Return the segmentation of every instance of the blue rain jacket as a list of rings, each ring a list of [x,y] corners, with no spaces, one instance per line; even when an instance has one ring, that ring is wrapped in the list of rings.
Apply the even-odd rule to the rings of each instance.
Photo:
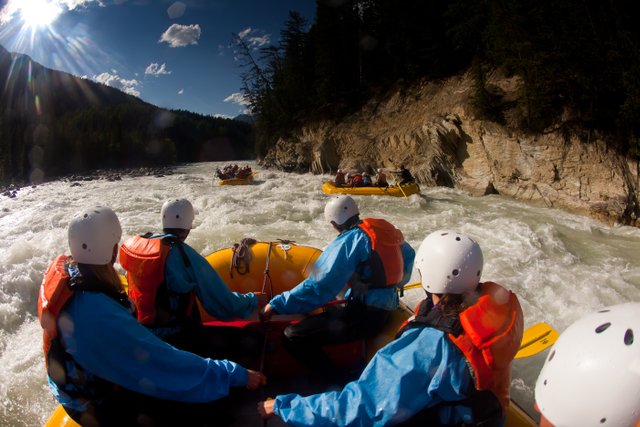
[[[130,390],[163,399],[187,402],[208,402],[228,395],[230,387],[247,385],[248,373],[245,368],[231,361],[206,359],[191,353],[179,350],[161,340],[143,326],[120,304],[102,293],[77,291],[61,312],[57,322],[60,339],[64,348],[80,366],[90,373]],[[52,392],[60,403],[83,411],[77,402],[65,401],[65,394],[59,390],[53,381],[49,380]]]
[[[205,310],[210,314],[221,320],[229,320],[235,318],[247,318],[257,306],[257,297],[252,293],[245,294],[231,291],[206,259],[188,245],[183,243],[184,249],[191,264],[190,268],[186,266],[179,249],[175,246],[171,248],[167,256],[165,266],[165,281],[169,290],[179,293],[187,293],[195,290],[196,295]],[[152,238],[166,236],[166,235],[152,236]]]
[[[305,397],[295,394],[277,395],[274,405],[274,413],[290,426],[347,426],[380,427],[396,424],[408,419],[422,410],[444,401],[453,401],[467,398],[474,389],[474,382],[463,355],[441,330],[425,327],[411,329],[378,351],[357,380],[347,384],[342,391],[332,391]],[[445,406],[438,411],[441,423],[453,423],[472,422],[470,408],[458,406]]]
[[[356,270],[364,270],[358,271],[362,280],[366,280],[372,275],[368,268],[363,268],[363,264],[372,254],[370,237],[358,226],[341,234],[329,244],[315,262],[311,275],[291,290],[282,293],[274,297],[270,302],[273,309],[279,314],[293,314],[310,312],[334,299],[342,290],[347,282]],[[400,305],[396,287],[370,289],[363,295],[352,295],[351,289],[347,291],[346,298],[358,299],[368,305],[387,310],[394,310]],[[402,246],[404,269],[404,276],[401,285],[406,284],[410,279],[415,255],[415,251],[406,241]]]

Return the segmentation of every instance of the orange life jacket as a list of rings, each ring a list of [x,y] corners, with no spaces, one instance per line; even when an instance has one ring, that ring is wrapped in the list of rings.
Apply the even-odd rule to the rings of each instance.
[[[48,377],[55,383],[58,390],[65,398],[83,405],[90,401],[98,401],[117,389],[116,385],[91,373],[75,362],[72,354],[66,352],[58,336],[57,321],[61,311],[78,290],[103,293],[122,305],[128,310],[132,309],[125,294],[114,290],[110,290],[98,283],[80,276],[79,270],[75,270],[79,275],[70,276],[70,257],[61,254],[51,263],[46,271],[39,291],[38,302],[38,315],[43,331],[43,347]],[[73,371],[73,375],[68,374]]]
[[[43,329],[43,347],[47,368],[49,359],[48,355],[53,340],[57,338],[57,319],[60,312],[63,307],[73,295],[73,291],[68,285],[70,279],[65,266],[68,259],[67,255],[59,255],[49,266],[46,271],[39,291],[38,302],[38,314],[41,325]]]
[[[370,288],[392,287],[398,285],[402,280],[404,276],[404,261],[401,247],[404,242],[404,238],[402,232],[386,220],[373,218],[364,218],[358,226],[370,237],[372,248],[372,254],[368,261],[372,269],[372,276]]]
[[[470,363],[474,372],[476,388],[480,390],[491,390],[498,397],[504,409],[509,405],[509,393],[511,378],[511,364],[521,345],[524,326],[522,309],[515,294],[499,285],[492,282],[484,282],[480,288],[480,296],[477,302],[460,314],[460,323],[464,330],[463,334],[456,337],[449,333],[449,337],[462,352]]]
[[[475,304],[462,311],[459,316],[459,330],[454,334],[439,326],[437,321],[425,320],[426,315],[421,309],[422,304],[416,308],[416,317],[401,326],[400,333],[417,323],[415,326],[429,326],[449,332],[448,337],[464,355],[470,366],[477,391],[489,390],[498,398],[504,414],[510,400],[509,393],[511,378],[511,364],[521,344],[523,333],[523,313],[516,295],[510,291],[493,282],[484,282],[479,285],[479,297]]]
[[[120,246],[119,256],[120,264],[126,271],[129,296],[136,306],[138,321],[142,324],[150,326],[164,326],[169,321],[161,317],[189,317],[194,308],[195,298],[192,292],[179,297],[187,302],[180,304],[180,313],[169,313],[168,303],[161,301],[169,297],[159,298],[159,293],[166,291],[164,284],[165,278],[164,274],[166,258],[172,246],[182,244],[176,237],[172,236],[151,239],[149,234],[141,236],[134,236]],[[165,316],[157,316],[162,309]],[[180,246],[180,250],[185,250]]]

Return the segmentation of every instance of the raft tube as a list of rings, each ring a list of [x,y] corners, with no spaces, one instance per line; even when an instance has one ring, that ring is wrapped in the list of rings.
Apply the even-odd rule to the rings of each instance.
[[[406,184],[401,186],[377,187],[378,186],[356,187],[347,187],[337,186],[331,181],[325,181],[322,186],[322,191],[326,194],[372,195],[403,197],[420,192],[419,184],[414,183]]]
[[[254,176],[253,172],[250,172],[246,177],[242,178],[232,178],[220,180],[218,182],[219,185],[247,185],[252,183],[254,178]]]

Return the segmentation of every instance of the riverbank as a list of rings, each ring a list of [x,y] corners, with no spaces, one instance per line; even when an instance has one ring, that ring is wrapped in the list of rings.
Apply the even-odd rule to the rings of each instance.
[[[53,181],[65,181],[71,183],[71,187],[81,186],[83,182],[98,180],[115,181],[122,180],[123,177],[137,177],[148,176],[161,177],[173,174],[176,166],[162,166],[160,167],[145,167],[126,169],[102,169],[88,172],[81,174],[75,174],[58,177],[53,177],[41,183]],[[25,183],[9,183],[4,185],[0,184],[0,195],[10,198],[18,197],[20,190],[26,187],[36,188],[39,184]]]
[[[640,206],[638,202],[638,161],[625,157],[611,149],[607,135],[570,126],[571,116],[568,112],[551,128],[540,134],[527,133],[517,126],[525,113],[504,107],[504,124],[477,119],[473,106],[474,82],[469,73],[437,82],[422,82],[411,87],[393,90],[367,104],[359,111],[338,121],[320,121],[307,124],[276,143],[261,162],[262,166],[288,171],[323,173],[332,173],[339,168],[349,171],[372,171],[378,167],[396,169],[401,164],[406,165],[422,186],[442,186],[462,189],[476,196],[498,194],[542,206],[557,208],[591,217],[610,224],[640,225]],[[516,77],[506,77],[497,71],[488,75],[487,85],[506,107],[518,94],[522,82]]]

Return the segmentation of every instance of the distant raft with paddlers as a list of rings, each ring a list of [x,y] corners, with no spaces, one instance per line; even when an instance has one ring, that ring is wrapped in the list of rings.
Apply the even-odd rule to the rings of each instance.
[[[401,186],[395,185],[386,187],[372,186],[337,186],[331,181],[325,181],[322,186],[322,191],[326,194],[338,194],[361,195],[379,195],[399,197],[407,197],[413,194],[419,193],[420,189],[418,183],[409,183]]]
[[[284,240],[269,242],[257,242],[252,239],[243,239],[239,244],[210,253],[206,258],[230,289],[237,292],[265,292],[270,297],[291,289],[311,274],[315,262],[323,251]],[[260,365],[268,378],[263,395],[275,395],[279,391],[301,392],[308,394],[326,391],[313,384],[306,384],[303,390],[286,389],[287,385],[296,384],[293,388],[299,387],[299,381],[291,382],[292,378],[308,378],[308,369],[283,348],[281,336],[286,326],[304,317],[304,315],[276,315],[268,322],[261,322],[257,318],[248,320],[220,321],[199,307],[202,321],[208,327],[226,327],[255,328],[266,332],[266,339]],[[372,357],[375,352],[393,340],[398,329],[413,313],[407,305],[401,302],[401,306],[394,312],[385,329],[375,337],[351,343],[327,346],[325,350],[336,366],[347,369],[362,365]],[[247,392],[242,394],[231,396],[225,402],[225,407],[230,408],[237,417],[232,426],[264,425],[256,410],[257,402],[263,399],[259,394]],[[506,427],[536,427],[536,423],[522,408],[512,401],[507,412]],[[79,427],[67,414],[62,406],[58,405],[44,427]],[[528,338],[526,331],[521,350],[536,343],[535,339]],[[417,286],[405,285],[405,289]]]
[[[219,179],[218,182],[219,185],[247,185],[252,183],[254,179],[254,172],[252,171],[245,176],[243,177],[236,177],[224,179]]]

